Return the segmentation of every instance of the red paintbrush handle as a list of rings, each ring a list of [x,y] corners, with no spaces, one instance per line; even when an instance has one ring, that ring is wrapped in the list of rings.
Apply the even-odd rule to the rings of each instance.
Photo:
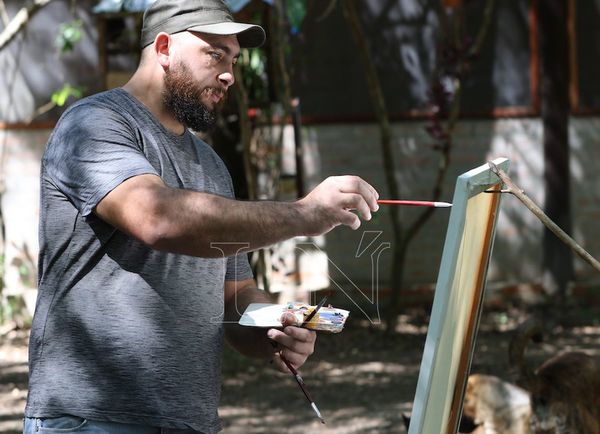
[[[453,204],[445,202],[429,201],[405,200],[378,200],[377,202],[378,204],[391,205],[417,206],[438,207],[451,207]]]

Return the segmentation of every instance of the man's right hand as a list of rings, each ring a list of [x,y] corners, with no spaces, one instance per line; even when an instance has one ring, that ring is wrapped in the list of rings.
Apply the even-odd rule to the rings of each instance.
[[[371,212],[377,211],[379,207],[377,203],[379,195],[373,187],[358,176],[336,176],[327,178],[306,196],[298,201],[303,219],[306,223],[305,235],[320,235],[328,232],[339,225],[346,225],[355,230],[361,225],[359,216],[351,211],[356,210],[361,217],[366,220],[371,220]]]

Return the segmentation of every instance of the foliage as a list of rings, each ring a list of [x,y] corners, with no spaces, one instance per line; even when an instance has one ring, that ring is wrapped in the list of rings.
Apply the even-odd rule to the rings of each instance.
[[[51,97],[51,102],[60,107],[64,106],[69,97],[81,98],[83,94],[83,89],[80,87],[75,87],[68,83],[66,83],[62,88],[54,92]]]
[[[82,34],[82,20],[75,20],[70,22],[62,23],[59,28],[59,33],[56,39],[56,43],[59,50],[61,54],[65,54],[73,51],[76,44],[81,40]]]
[[[10,321],[20,328],[28,326],[31,319],[25,301],[23,293],[15,293],[7,294],[3,293],[4,286],[5,258],[4,253],[0,257],[0,324]],[[11,261],[10,266],[17,270],[22,288],[35,288],[37,283],[37,266],[35,257],[32,255],[26,243],[21,246],[14,246],[18,248],[18,253]]]
[[[59,50],[60,57],[73,51],[76,45],[81,41],[82,35],[82,28],[83,24],[81,20],[73,20],[73,21],[62,23],[59,27],[59,32],[56,38],[56,44]],[[46,113],[56,107],[63,107],[71,96],[76,99],[82,98],[83,94],[84,88],[70,85],[72,84],[65,82],[61,88],[51,94],[50,101],[37,108],[29,120],[30,121]]]
[[[4,289],[4,279],[5,267],[4,263],[5,261],[5,257],[4,253],[0,253],[0,295],[2,292],[3,287]],[[3,241],[4,240],[0,240],[2,243]]]
[[[30,326],[31,322],[31,318],[27,313],[27,309],[23,297],[14,295],[10,295],[1,299],[0,308],[0,324],[4,324],[5,322],[10,321],[18,328],[25,328]]]
[[[306,4],[306,0],[286,0],[287,16],[289,22],[290,28],[290,32],[294,35],[298,34],[307,12]]]
[[[18,254],[12,260],[11,265],[17,269],[18,271],[20,281],[23,286],[29,288],[35,288],[37,281],[37,265],[35,257],[31,253],[27,244],[23,242],[22,246],[18,247]]]
[[[254,107],[267,107],[270,101],[269,84],[269,80],[267,70],[267,60],[266,53],[260,48],[242,50],[238,63],[241,69],[244,88],[248,90],[249,104]]]

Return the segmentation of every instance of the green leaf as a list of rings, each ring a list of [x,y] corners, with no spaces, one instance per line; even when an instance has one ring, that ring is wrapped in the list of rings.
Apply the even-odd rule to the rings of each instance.
[[[257,74],[261,74],[264,70],[264,61],[261,57],[259,50],[252,50],[250,56],[250,66]]]
[[[21,265],[18,270],[21,277],[30,275],[29,274],[29,270],[26,265]]]
[[[306,15],[306,0],[287,0],[286,5],[287,9],[288,21],[289,19],[292,34],[297,34],[299,31]]]
[[[56,42],[61,54],[73,51],[76,44],[81,40],[82,34],[82,20],[76,20],[71,22],[66,23],[62,23],[59,28],[59,33],[57,37]]]
[[[63,88],[59,90],[54,92],[51,97],[51,101],[60,107],[64,106],[69,97],[81,98],[83,94],[82,88],[77,87],[73,87],[68,83],[63,86]]]

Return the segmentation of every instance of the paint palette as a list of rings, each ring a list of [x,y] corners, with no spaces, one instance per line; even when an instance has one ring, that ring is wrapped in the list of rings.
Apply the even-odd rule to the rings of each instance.
[[[296,325],[300,326],[315,307],[306,303],[296,302],[290,302],[285,304],[253,303],[249,305],[239,321],[240,325],[247,326],[271,328],[282,328],[281,318],[284,313],[290,313],[296,318]],[[325,331],[333,333],[337,333],[341,332],[349,315],[349,311],[335,308],[331,306],[323,306],[308,323],[304,324],[304,327],[318,331]]]

